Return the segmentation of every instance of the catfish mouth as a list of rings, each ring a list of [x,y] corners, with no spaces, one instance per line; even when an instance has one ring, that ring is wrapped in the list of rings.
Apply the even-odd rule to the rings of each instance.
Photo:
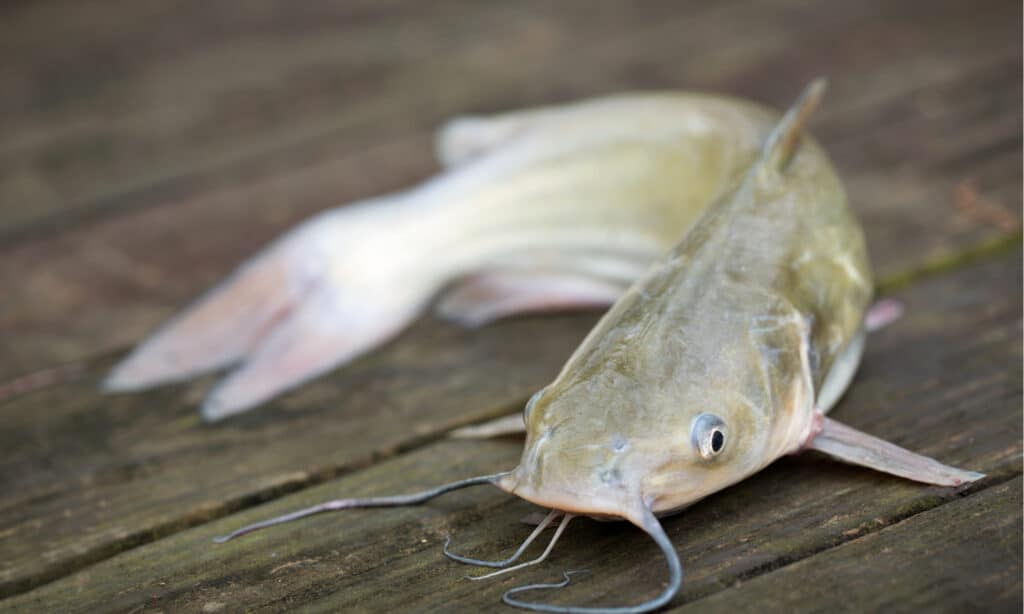
[[[511,472],[491,482],[505,491],[535,503],[556,508],[548,514],[544,522],[537,527],[521,548],[525,548],[552,518],[564,512],[561,522],[543,555],[536,560],[479,577],[486,577],[542,561],[554,545],[567,524],[575,515],[587,515],[600,520],[626,519],[648,534],[655,542],[663,554],[669,573],[668,582],[658,595],[635,606],[610,608],[576,607],[562,607],[541,602],[525,601],[516,596],[521,593],[539,589],[562,588],[570,582],[570,572],[564,572],[564,581],[556,584],[530,584],[507,590],[501,598],[505,604],[522,609],[534,611],[572,613],[587,613],[612,612],[633,613],[652,612],[668,604],[678,593],[682,584],[683,572],[678,553],[651,509],[638,497],[634,499],[635,506],[629,514],[623,514],[620,509],[611,513],[595,512],[586,504],[577,507],[577,495],[571,496],[571,506],[558,504],[564,500],[564,494],[535,498],[524,492],[517,479],[526,474],[520,466]]]
[[[587,516],[599,520],[626,520],[640,526],[643,508],[642,499],[638,494],[630,494],[627,490],[610,488],[587,492],[580,489],[544,488],[520,466],[494,482],[495,486],[508,493],[545,508],[560,510],[575,515]]]

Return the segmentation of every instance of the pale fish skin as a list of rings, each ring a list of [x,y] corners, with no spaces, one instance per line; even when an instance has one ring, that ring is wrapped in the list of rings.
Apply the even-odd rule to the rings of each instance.
[[[437,147],[445,172],[409,190],[330,210],[303,223],[244,264],[226,280],[156,332],[113,369],[105,383],[107,391],[133,391],[229,367],[236,367],[210,394],[201,409],[206,418],[214,421],[251,408],[346,362],[394,337],[446,287],[437,307],[440,315],[472,327],[515,313],[610,305],[653,261],[677,243],[701,212],[750,165],[779,114],[764,107],[735,99],[690,93],[652,93],[623,95],[495,116],[457,118],[439,131]]]
[[[843,460],[926,483],[954,486],[980,479],[982,474],[947,466],[824,417],[849,384],[862,355],[872,278],[861,227],[849,211],[840,181],[821,148],[800,133],[808,115],[823,94],[824,82],[813,83],[767,138],[761,155],[714,192],[714,198],[674,249],[659,258],[601,319],[554,380],[527,403],[522,424],[527,437],[519,466],[509,472],[467,479],[415,494],[331,501],[242,528],[217,541],[322,512],[355,508],[416,505],[453,490],[480,484],[489,484],[552,510],[513,556],[501,561],[481,561],[443,551],[455,561],[503,569],[474,578],[481,579],[544,561],[574,515],[627,520],[647,532],[662,550],[669,572],[669,581],[657,596],[634,606],[615,608],[566,607],[521,600],[519,593],[568,584],[525,585],[504,592],[504,603],[525,609],[567,613],[635,613],[653,611],[669,603],[682,587],[682,563],[658,520],[751,475],[782,456],[812,448]],[[511,566],[529,543],[558,516],[561,520],[545,552],[535,560]]]
[[[802,123],[822,94],[824,82],[816,82],[780,123],[759,160],[701,215],[683,239],[623,295],[590,333],[553,382],[533,396],[524,412],[525,447],[519,467],[495,482],[500,488],[537,504],[575,514],[628,519],[643,528],[648,514],[670,514],[753,474],[784,455],[814,448],[849,462],[927,483],[956,486],[982,478],[982,474],[943,465],[826,418],[852,379],[863,353],[866,317],[874,288],[862,228],[849,209],[841,182],[824,152],[811,139],[799,136]]]
[[[806,139],[783,173],[760,164],[704,214],[681,242],[621,298],[590,334],[555,379],[532,403],[526,420],[527,440],[520,467],[499,483],[502,488],[542,505],[579,513],[617,516],[642,504],[659,514],[674,511],[756,472],[783,455],[801,450],[816,433],[816,411],[829,409],[835,398],[819,407],[817,393],[849,347],[854,354],[844,360],[859,361],[861,327],[874,288],[862,230],[847,208],[843,188],[831,164],[817,145]],[[694,430],[702,413],[714,417],[723,436],[721,451],[710,458],[701,457]]]

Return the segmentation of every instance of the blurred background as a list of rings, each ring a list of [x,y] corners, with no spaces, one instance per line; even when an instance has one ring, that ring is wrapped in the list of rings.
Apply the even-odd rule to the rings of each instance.
[[[498,111],[637,89],[714,90],[784,107],[811,78],[824,74],[832,80],[827,102],[814,120],[815,132],[835,158],[875,244],[919,230],[898,213],[902,205],[948,202],[956,184],[967,179],[974,190],[1016,212],[1020,186],[1004,178],[1020,169],[1020,5],[1015,2],[674,2],[415,2],[398,0],[300,3],[267,1],[214,3],[147,0],[126,5],[104,2],[12,2],[0,9],[0,273],[8,290],[0,324],[20,333],[6,342],[0,368],[6,376],[126,345],[289,225],[329,206],[410,185],[434,172],[431,131],[452,115]],[[964,219],[944,215],[950,233],[973,232]],[[990,156],[968,170],[960,168],[967,157]]]

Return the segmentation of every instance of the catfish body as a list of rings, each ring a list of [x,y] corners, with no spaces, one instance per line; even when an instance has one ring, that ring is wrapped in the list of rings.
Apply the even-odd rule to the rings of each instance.
[[[448,318],[473,326],[514,313],[610,304],[658,257],[674,246],[702,211],[750,165],[778,115],[766,108],[734,99],[686,93],[624,95],[485,118],[461,118],[439,131],[438,152],[446,171],[412,189],[327,211],[294,229],[242,266],[232,276],[151,336],[111,372],[104,386],[111,391],[135,390],[233,366],[237,368],[206,398],[202,410],[206,419],[216,420],[247,409],[350,360],[396,335],[444,288],[437,310]]]
[[[542,504],[585,513],[616,514],[644,499],[658,514],[674,510],[755,472],[782,455],[799,450],[813,436],[818,395],[833,368],[859,359],[859,338],[873,286],[862,230],[848,209],[842,187],[826,156],[806,138],[784,173],[756,165],[704,213],[681,242],[623,296],[584,341],[552,384],[541,393],[526,415],[527,441],[521,466],[502,483],[518,495]],[[720,448],[702,459],[693,431],[701,415],[719,424]],[[571,500],[550,495],[575,492]],[[844,357],[849,348],[858,355]]]
[[[825,154],[801,130],[824,91],[823,80],[810,85],[769,136],[758,159],[704,211],[679,244],[651,267],[597,324],[554,381],[528,402],[523,416],[527,438],[520,465],[497,482],[503,489],[536,503],[570,513],[625,518],[651,532],[651,514],[669,514],[758,471],[781,456],[813,447],[846,461],[928,483],[954,486],[982,478],[982,474],[947,466],[824,417],[846,389],[860,361],[873,282],[862,229],[848,208],[842,186]]]
[[[530,610],[568,614],[635,614],[658,609],[672,601],[682,585],[682,565],[659,519],[756,472],[782,455],[813,447],[841,459],[930,484],[957,485],[984,477],[913,453],[824,417],[849,383],[862,355],[866,310],[873,287],[861,228],[848,210],[842,188],[825,155],[800,131],[822,94],[825,82],[815,81],[768,136],[759,156],[727,180],[675,247],[658,259],[597,324],[554,381],[526,403],[522,424],[527,436],[520,464],[511,471],[466,479],[409,495],[334,500],[238,529],[217,542],[314,514],[354,508],[415,505],[464,487],[488,483],[552,510],[511,557],[498,561],[479,560],[443,551],[452,560],[501,570],[473,578],[482,579],[543,562],[573,517],[583,514],[603,519],[626,519],[647,532],[665,556],[669,579],[659,594],[634,606],[595,608],[556,605],[520,600],[522,592],[566,586],[570,578],[556,584],[530,584],[505,591],[505,604]],[[538,534],[558,516],[562,518],[549,545],[537,559],[512,566]]]

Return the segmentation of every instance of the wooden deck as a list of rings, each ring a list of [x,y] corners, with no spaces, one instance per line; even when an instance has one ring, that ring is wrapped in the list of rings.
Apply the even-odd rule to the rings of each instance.
[[[334,496],[400,492],[514,465],[519,441],[449,441],[451,428],[511,412],[551,378],[596,319],[596,314],[519,318],[470,332],[425,317],[392,344],[253,413],[211,427],[194,410],[210,379],[116,398],[97,393],[98,379],[131,344],[272,237],[316,210],[411,184],[433,172],[430,132],[444,118],[636,89],[713,89],[784,106],[814,75],[828,74],[832,87],[812,129],[833,156],[867,232],[881,292],[906,302],[907,316],[871,338],[862,369],[835,415],[854,426],[949,463],[985,472],[989,477],[963,491],[922,486],[809,455],[792,457],[666,521],[687,576],[672,611],[1022,611],[1021,5],[1013,1],[845,2],[479,2],[355,1],[336,4],[254,0],[244,5],[196,2],[84,3],[71,1],[11,2],[0,9],[0,446],[0,610],[32,612],[308,611],[501,611],[500,593],[517,584],[558,580],[563,569],[590,570],[548,599],[557,604],[625,605],[653,595],[664,580],[663,562],[647,539],[629,526],[578,521],[546,564],[487,583],[473,583],[439,551],[449,533],[460,551],[491,558],[510,551],[529,530],[518,522],[532,507],[489,488],[456,493],[420,508],[324,516],[215,547],[209,539],[245,523]]]

